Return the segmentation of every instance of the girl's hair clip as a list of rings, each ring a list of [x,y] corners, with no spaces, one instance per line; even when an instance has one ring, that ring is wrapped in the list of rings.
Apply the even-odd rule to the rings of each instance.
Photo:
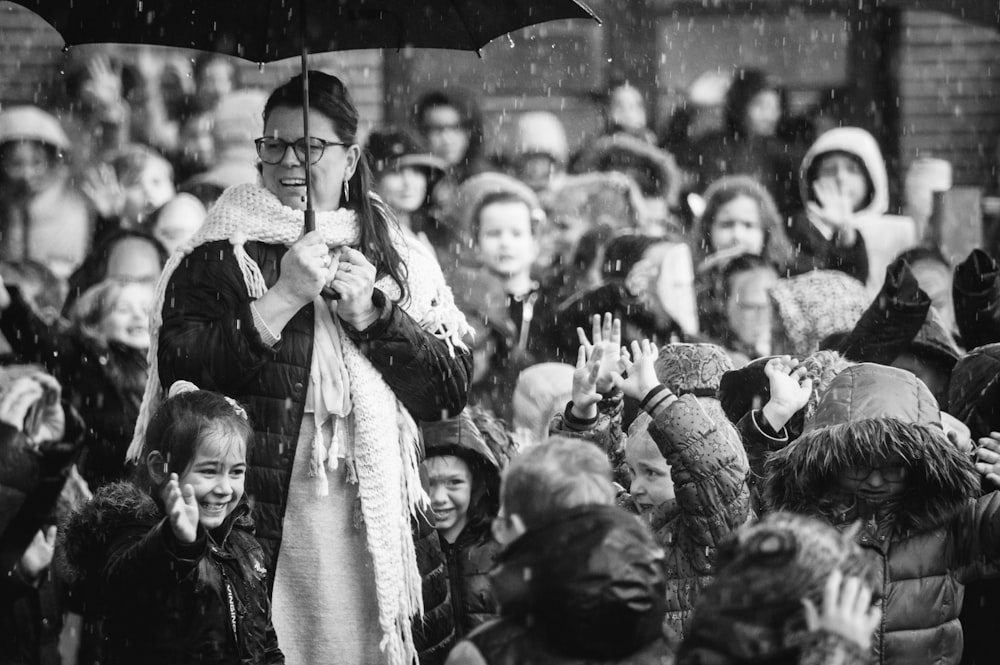
[[[232,406],[237,415],[241,417],[243,420],[248,421],[248,415],[246,411],[236,400],[232,398],[227,396],[223,396],[226,401]]]
[[[167,397],[171,398],[184,393],[197,391],[201,390],[198,386],[191,382],[186,380],[179,380],[174,382],[168,390]],[[230,404],[238,416],[247,421],[249,420],[246,410],[234,399],[224,395],[221,396]]]

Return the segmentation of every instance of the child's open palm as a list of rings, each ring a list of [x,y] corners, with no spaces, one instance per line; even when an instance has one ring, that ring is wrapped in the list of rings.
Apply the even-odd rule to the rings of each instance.
[[[853,231],[853,212],[850,199],[832,179],[820,178],[813,185],[813,190],[819,203],[811,201],[807,204],[807,210],[810,215],[818,218],[839,231]]]
[[[859,578],[853,577],[844,578],[840,570],[834,570],[830,575],[826,584],[821,609],[817,609],[814,603],[807,598],[802,600],[808,629],[812,631],[824,630],[839,636],[858,645],[863,652],[871,648],[873,634],[881,619],[881,609],[872,605],[872,591]]]
[[[176,538],[184,543],[193,543],[196,539],[199,520],[199,510],[193,487],[187,483],[181,490],[177,474],[173,472],[168,483],[168,495],[166,506],[173,532]]]
[[[608,394],[614,387],[614,374],[622,372],[624,368],[621,363],[621,319],[614,318],[611,313],[605,313],[603,318],[596,313],[592,318],[592,339],[588,339],[583,329],[578,327],[577,334],[581,345],[586,348],[587,358],[592,357],[595,349],[599,347],[603,349],[601,359],[601,363],[597,378],[597,391],[602,394]]]
[[[590,407],[595,407],[603,398],[597,388],[598,378],[601,367],[604,350],[602,346],[590,347],[591,351],[588,355],[588,347],[581,345],[579,350],[576,368],[573,374],[573,378],[571,398],[575,415],[582,418],[594,417],[594,410]]]
[[[779,430],[800,410],[805,407],[812,393],[813,381],[807,374],[807,368],[797,360],[787,356],[779,356],[769,360],[765,366],[765,374],[769,380],[770,396],[768,403],[763,408],[764,415],[775,430]]]
[[[620,374],[615,375],[616,386],[620,388],[624,394],[640,401],[654,388],[660,384],[655,369],[655,363],[659,356],[659,349],[647,339],[641,342],[633,341],[631,347],[631,359],[627,353],[623,354],[628,375],[626,379]]]

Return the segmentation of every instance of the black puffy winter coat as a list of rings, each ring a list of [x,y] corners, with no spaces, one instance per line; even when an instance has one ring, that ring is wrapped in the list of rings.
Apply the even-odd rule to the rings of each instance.
[[[97,598],[103,619],[103,662],[112,665],[138,663],[172,665],[179,663],[269,665],[284,662],[271,621],[263,551],[252,535],[251,507],[244,498],[221,526],[208,533],[200,525],[195,543],[185,544],[176,539],[162,507],[151,496],[129,482],[106,485],[82,510],[72,515],[60,536],[71,573]]]
[[[272,348],[263,343],[254,324],[245,283],[228,241],[215,241],[194,249],[173,273],[166,290],[158,350],[159,379],[164,387],[184,378],[203,388],[227,394],[246,406],[256,431],[255,444],[248,452],[247,494],[254,497],[258,539],[263,547],[271,585],[280,545],[283,519],[300,426],[303,416],[313,348],[314,310],[311,303],[298,311],[281,332],[281,340]],[[373,299],[380,310],[378,321],[363,332],[344,327],[416,420],[436,420],[449,413],[458,413],[465,406],[472,357],[426,331],[405,312],[376,289]],[[447,584],[443,596],[427,597],[427,575],[443,575],[443,556],[434,530],[423,530],[427,542],[418,544],[418,563],[425,581],[425,618],[447,600]],[[245,251],[258,266],[269,288],[277,281],[285,246],[248,241]],[[445,633],[426,625],[417,632],[418,649],[434,648],[420,637]],[[451,623],[450,609],[442,624]]]

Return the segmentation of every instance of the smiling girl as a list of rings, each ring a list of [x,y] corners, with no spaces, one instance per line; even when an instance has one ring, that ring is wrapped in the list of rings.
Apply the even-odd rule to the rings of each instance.
[[[91,588],[102,587],[103,653],[106,663],[284,663],[271,622],[262,549],[252,535],[251,506],[244,494],[247,449],[254,434],[244,410],[233,401],[216,393],[199,390],[188,382],[176,382],[147,429],[144,463],[135,481],[108,485],[67,526],[67,561]]]

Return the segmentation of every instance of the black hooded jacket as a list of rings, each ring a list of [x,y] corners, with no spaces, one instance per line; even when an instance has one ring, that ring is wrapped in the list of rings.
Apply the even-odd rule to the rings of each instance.
[[[88,598],[99,604],[98,612],[103,618],[103,662],[111,665],[140,663],[170,665],[184,663],[270,665],[284,662],[271,621],[263,552],[253,536],[249,505],[244,498],[221,526],[209,533],[200,527],[194,544],[178,542],[160,504],[132,483],[124,482],[105,486],[82,510],[72,515],[60,534],[70,576],[80,582]]]
[[[957,325],[965,348],[971,351],[983,345],[1000,342],[1000,265],[983,250],[975,249],[964,261],[955,268],[953,284],[953,298]]]

